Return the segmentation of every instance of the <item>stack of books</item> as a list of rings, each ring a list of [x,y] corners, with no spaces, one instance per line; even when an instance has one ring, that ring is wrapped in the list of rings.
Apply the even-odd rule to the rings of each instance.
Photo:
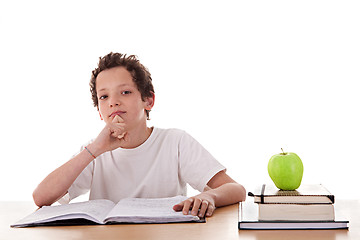
[[[255,199],[240,204],[239,209],[239,229],[348,229],[348,221],[336,219],[334,204],[335,200],[334,195],[329,192],[322,184],[302,185],[297,190],[289,191],[279,190],[273,185],[264,185],[253,192],[247,194]]]

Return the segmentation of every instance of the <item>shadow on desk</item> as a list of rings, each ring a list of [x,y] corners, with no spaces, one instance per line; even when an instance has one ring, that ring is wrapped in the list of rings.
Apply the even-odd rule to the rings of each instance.
[[[344,229],[339,230],[239,230],[239,239],[245,239],[268,240],[273,240],[271,239],[278,240],[282,239],[301,240],[307,240],[311,239],[324,240],[331,240],[348,239],[348,230]]]

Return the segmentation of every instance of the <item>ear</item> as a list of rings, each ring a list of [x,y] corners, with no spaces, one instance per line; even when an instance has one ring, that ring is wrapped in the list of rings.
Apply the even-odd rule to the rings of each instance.
[[[103,120],[103,118],[100,112],[98,106],[97,109],[101,120]]]
[[[152,97],[151,95],[151,97],[147,97],[145,100],[145,110],[149,110],[149,111],[153,108],[155,101],[155,96],[154,92],[151,92]]]

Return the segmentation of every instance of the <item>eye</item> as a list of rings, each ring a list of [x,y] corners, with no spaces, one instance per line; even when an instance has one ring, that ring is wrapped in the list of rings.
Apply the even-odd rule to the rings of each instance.
[[[101,100],[103,100],[107,98],[108,96],[107,95],[103,95],[98,98]]]
[[[131,94],[131,91],[122,91],[121,93],[122,95],[126,95]]]

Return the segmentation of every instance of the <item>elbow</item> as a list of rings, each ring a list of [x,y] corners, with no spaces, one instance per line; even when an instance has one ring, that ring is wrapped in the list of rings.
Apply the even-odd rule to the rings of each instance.
[[[37,206],[40,208],[43,206],[47,205],[48,206],[52,204],[50,202],[50,204],[46,202],[45,198],[41,195],[42,194],[38,192],[38,189],[35,189],[32,195],[34,202],[36,205]]]
[[[38,194],[37,196],[36,191],[34,191],[32,195],[34,202],[36,206],[41,207],[43,206],[42,203],[38,197]]]
[[[55,202],[65,195],[67,192],[67,191],[63,194],[57,197],[55,194],[55,196],[50,193],[40,191],[38,190],[40,189],[36,188],[33,193],[32,195],[35,205],[41,208],[43,206],[50,206]]]
[[[240,183],[239,185],[239,202],[242,202],[246,200],[246,190]]]
[[[35,189],[32,195],[34,202],[36,205],[37,206],[41,208],[41,207],[45,205],[42,200],[37,191]]]

